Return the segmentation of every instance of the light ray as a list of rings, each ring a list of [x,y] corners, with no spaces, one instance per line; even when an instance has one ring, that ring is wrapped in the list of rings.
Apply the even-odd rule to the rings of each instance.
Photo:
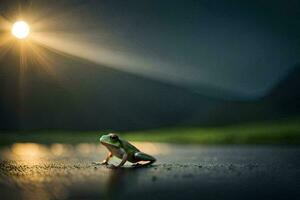
[[[12,48],[14,44],[13,39],[14,39],[10,33],[9,32],[9,31],[11,27],[11,23],[6,19],[2,16],[0,14],[0,25],[1,23],[0,30],[0,59],[4,57],[8,51]]]
[[[12,37],[6,36],[5,36],[1,38],[0,41],[0,59],[2,59],[9,51],[10,50],[11,50],[14,44],[13,40],[12,42]]]
[[[24,88],[27,88],[25,87],[26,79],[26,73],[28,65],[28,57],[27,50],[25,42],[26,41],[19,43],[19,55],[20,53],[19,62],[19,85],[20,97],[22,100],[25,96],[25,92],[26,92]]]
[[[153,79],[180,85],[193,85],[195,80],[193,80],[192,76],[185,76],[186,73],[184,69],[182,70],[174,70],[168,62],[162,61],[158,59],[147,58],[135,55],[134,53],[130,53],[130,51],[119,51],[101,47],[93,44],[87,43],[69,34],[57,33],[40,33],[32,33],[31,37],[32,41],[51,49],[96,63],[102,65],[130,73],[144,76]],[[194,72],[195,74],[199,72]]]
[[[54,75],[55,73],[53,69],[54,63],[54,61],[46,54],[45,50],[40,47],[39,46],[32,43],[33,42],[28,42],[27,45],[29,49],[30,49],[32,53],[33,61],[34,62],[39,66],[43,67],[44,70],[49,74]]]

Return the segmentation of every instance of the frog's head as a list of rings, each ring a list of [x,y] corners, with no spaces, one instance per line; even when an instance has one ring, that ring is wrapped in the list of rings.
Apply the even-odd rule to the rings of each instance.
[[[101,144],[106,145],[104,146],[109,146],[120,147],[121,145],[120,139],[119,138],[116,134],[112,133],[109,133],[109,134],[101,136],[100,139]]]

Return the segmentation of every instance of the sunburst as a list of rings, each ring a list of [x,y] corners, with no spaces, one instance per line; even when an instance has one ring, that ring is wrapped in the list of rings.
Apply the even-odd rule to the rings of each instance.
[[[26,39],[29,35],[30,31],[30,27],[26,21],[21,21],[23,20],[19,21],[18,21],[13,24],[11,30],[12,35],[19,39]]]

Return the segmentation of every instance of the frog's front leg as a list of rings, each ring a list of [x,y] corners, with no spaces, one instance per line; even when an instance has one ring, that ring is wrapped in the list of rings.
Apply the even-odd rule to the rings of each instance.
[[[108,162],[113,155],[110,151],[107,156],[101,163],[102,164],[107,165],[108,163]]]
[[[113,155],[111,152],[109,152],[106,158],[101,162],[93,162],[93,164],[100,165],[107,165],[108,163],[108,162]]]
[[[119,164],[119,165],[116,166],[119,167],[120,167],[124,165],[127,160],[128,156],[129,155],[125,152],[123,155],[122,160]]]
[[[111,168],[118,168],[123,166],[127,160],[128,156],[128,154],[123,150],[124,151],[121,162],[116,166],[112,165],[112,164],[107,167]]]
[[[134,155],[134,157],[137,161],[138,162],[132,165],[133,167],[144,166],[149,165],[155,162],[156,160],[155,158],[145,153],[141,152],[136,152]],[[137,163],[141,161],[148,161],[147,163],[143,164]]]

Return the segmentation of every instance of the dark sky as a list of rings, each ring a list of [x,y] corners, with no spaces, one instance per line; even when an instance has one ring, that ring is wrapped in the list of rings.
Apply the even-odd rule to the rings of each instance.
[[[148,64],[137,69],[127,70],[147,77],[182,85],[199,92],[210,92],[202,89],[207,88],[228,91],[228,95],[232,94],[249,97],[262,96],[271,89],[299,62],[300,46],[300,1],[271,0],[263,1],[256,0],[248,1],[228,0],[224,1],[212,0],[187,1],[155,0],[148,1],[132,0],[127,1],[109,0],[74,0],[70,1],[66,0],[54,2],[39,0],[27,0],[19,10],[22,16],[26,15],[32,22],[44,25],[41,31],[61,33],[55,37],[65,41],[66,35],[70,35],[69,39],[73,42],[78,39],[85,44],[88,50],[91,44],[91,49],[97,54],[97,48],[106,49],[112,52],[124,52],[124,57],[128,57],[128,52],[133,56],[132,60],[139,60],[138,65],[143,62]],[[19,4],[8,0],[8,7],[3,6],[4,15],[13,19],[16,9],[9,9]]]
[[[37,48],[37,54],[27,48],[29,61],[25,67],[20,65],[20,53],[18,47],[22,42],[15,39],[11,42],[16,45],[5,54],[7,47],[1,43],[0,52],[0,128],[64,128],[93,130],[100,129],[136,129],[185,124],[205,124],[232,123],[238,121],[276,119],[299,114],[298,99],[300,51],[300,1],[260,1],[256,0],[248,1],[229,0],[223,1],[210,0],[188,1],[153,0],[149,1],[133,0],[124,1],[108,0],[67,0],[55,1],[37,0],[1,0],[0,7],[1,40],[11,30],[5,30],[5,19],[12,23],[19,19],[26,20],[31,26],[31,34],[28,40]]]

